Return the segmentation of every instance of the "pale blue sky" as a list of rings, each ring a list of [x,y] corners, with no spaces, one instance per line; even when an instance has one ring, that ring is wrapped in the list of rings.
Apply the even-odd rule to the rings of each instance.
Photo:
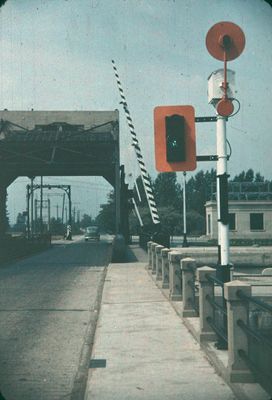
[[[232,176],[244,169],[253,168],[271,179],[272,115],[270,110],[272,102],[271,85],[272,59],[272,8],[262,0],[92,0],[9,0],[0,12],[0,109],[23,110],[111,110],[119,107],[121,122],[121,154],[128,171],[139,174],[133,152],[129,147],[130,136],[122,110],[119,104],[119,97],[110,59],[115,59],[124,88],[133,120],[150,174],[155,177],[153,133],[153,108],[158,105],[190,104],[195,107],[197,116],[214,115],[214,111],[207,101],[207,78],[211,72],[221,67],[221,63],[210,56],[205,47],[205,36],[211,26],[220,21],[232,21],[242,28],[246,36],[246,48],[242,55],[228,66],[236,72],[237,97],[241,103],[241,112],[228,122],[228,136],[233,152],[229,165],[229,171]],[[97,178],[90,180],[82,177],[82,182],[87,182],[89,193],[88,199],[82,200],[87,183],[82,183],[82,191],[78,180],[73,192],[75,201],[82,203],[77,207],[96,214],[108,188],[106,183]],[[197,124],[197,154],[215,153],[215,126],[211,124]],[[9,205],[11,216],[24,209],[26,178],[16,181],[9,191]],[[208,163],[199,163],[196,172],[201,169],[208,169],[216,165]],[[101,191],[96,190],[101,181]]]

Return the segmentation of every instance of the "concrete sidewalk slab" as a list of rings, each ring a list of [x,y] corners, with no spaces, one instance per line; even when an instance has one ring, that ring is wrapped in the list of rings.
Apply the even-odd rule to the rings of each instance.
[[[166,399],[171,400],[234,400],[235,396],[229,387],[215,372],[213,368],[169,302],[158,289],[145,269],[146,263],[128,263],[124,264],[110,264],[105,282],[101,307],[92,354],[92,360],[105,360],[106,364],[105,368],[90,368],[88,386],[84,400],[124,400],[154,400]]]

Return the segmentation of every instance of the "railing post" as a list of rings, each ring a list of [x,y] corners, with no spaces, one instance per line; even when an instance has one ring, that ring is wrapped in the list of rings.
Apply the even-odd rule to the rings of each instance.
[[[228,328],[228,367],[229,377],[231,382],[240,382],[249,383],[255,381],[254,377],[243,359],[239,355],[238,350],[242,350],[248,355],[248,339],[247,335],[237,323],[238,320],[242,320],[246,325],[248,322],[248,303],[237,296],[238,290],[242,290],[245,295],[251,296],[251,287],[248,283],[240,281],[232,281],[224,284],[225,298],[227,302]]]
[[[168,254],[171,250],[167,248],[163,248],[161,251],[162,257],[162,288],[167,289],[169,288],[169,265]]]
[[[173,250],[168,253],[169,267],[169,277],[170,299],[174,301],[178,301],[182,300],[182,280],[180,264],[180,260],[184,257],[182,253],[178,252],[177,250]]]
[[[156,280],[162,280],[162,261],[161,250],[165,247],[161,245],[157,245],[155,249],[156,259]]]
[[[193,317],[198,316],[197,310],[194,308],[195,298],[195,290],[190,284],[190,282],[194,283],[195,278],[196,264],[196,260],[189,258],[185,258],[180,261],[181,266],[182,276],[182,290],[183,302],[182,317]]]
[[[152,242],[151,247],[151,253],[152,259],[151,263],[152,269],[151,267],[152,271],[152,274],[155,274],[156,272],[156,258],[155,249],[158,244],[154,242]]]
[[[216,270],[207,266],[205,266],[197,269],[197,278],[199,282],[199,308],[200,326],[199,341],[202,342],[208,340],[212,341],[217,339],[217,335],[212,329],[208,322],[208,318],[213,318],[213,308],[207,299],[207,296],[214,297],[214,284],[207,279],[207,276],[216,277]]]
[[[147,243],[148,255],[148,269],[152,269],[152,253],[151,244],[153,243],[152,241],[148,241]]]

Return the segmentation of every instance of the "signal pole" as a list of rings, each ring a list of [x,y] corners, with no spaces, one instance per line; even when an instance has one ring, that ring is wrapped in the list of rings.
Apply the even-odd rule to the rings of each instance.
[[[182,247],[188,247],[187,236],[187,224],[186,207],[186,171],[184,171],[183,174],[183,242]]]
[[[232,102],[234,98],[233,94],[230,89],[227,77],[227,62],[237,58],[242,52],[245,46],[245,37],[243,32],[240,27],[233,23],[229,22],[220,22],[211,27],[206,36],[206,47],[210,54],[216,59],[224,62],[223,76],[221,77],[220,87],[213,79],[212,74],[209,79],[210,87],[212,93],[210,103],[215,106],[217,113],[216,141],[217,143],[217,203],[218,225],[218,256],[217,278],[223,282],[228,282],[230,278],[229,245],[229,228],[228,197],[227,150],[226,121],[233,113],[234,108]],[[219,69],[215,74],[221,73]]]
[[[226,126],[226,117],[218,115],[217,120],[217,154],[218,158],[217,165],[217,204],[218,226],[218,234],[219,258],[218,263],[220,266],[220,277],[222,281],[230,281],[229,254],[229,238],[228,195],[228,185],[227,162],[227,149]]]

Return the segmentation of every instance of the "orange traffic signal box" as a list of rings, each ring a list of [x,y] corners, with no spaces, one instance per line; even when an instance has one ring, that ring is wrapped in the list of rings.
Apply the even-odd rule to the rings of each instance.
[[[195,128],[195,112],[193,106],[159,106],[154,109],[155,146],[155,153],[156,169],[160,172],[185,171],[190,171],[196,169],[196,151]]]

